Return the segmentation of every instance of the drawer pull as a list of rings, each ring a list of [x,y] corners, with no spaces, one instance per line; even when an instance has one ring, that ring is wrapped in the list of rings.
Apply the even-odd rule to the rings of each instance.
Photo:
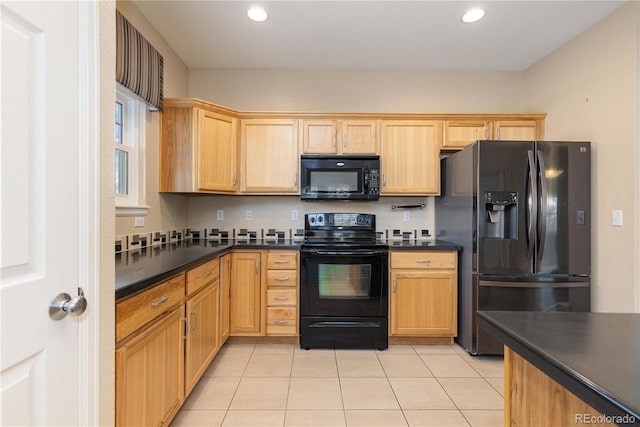
[[[274,324],[288,324],[289,322],[289,320],[285,319],[275,319],[274,322]]]
[[[157,301],[150,303],[151,307],[157,307],[167,302],[169,298],[167,296],[163,296]]]
[[[274,300],[279,301],[288,301],[289,298],[285,296],[286,297],[274,297]]]
[[[289,260],[285,259],[283,260],[275,260],[275,263],[278,264],[284,264],[289,263]]]
[[[289,279],[289,277],[285,277],[279,276],[281,277],[274,277],[274,280],[279,281],[288,281]]]
[[[212,275],[212,271],[209,271],[205,273],[205,275],[204,273],[202,277],[205,278],[206,278]]]
[[[431,263],[431,260],[419,259],[415,261],[418,263]]]

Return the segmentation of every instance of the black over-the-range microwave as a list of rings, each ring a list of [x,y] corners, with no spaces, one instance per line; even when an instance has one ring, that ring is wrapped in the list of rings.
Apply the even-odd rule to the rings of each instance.
[[[378,200],[380,195],[379,187],[380,177],[380,156],[343,156],[321,155],[301,155],[301,200]]]

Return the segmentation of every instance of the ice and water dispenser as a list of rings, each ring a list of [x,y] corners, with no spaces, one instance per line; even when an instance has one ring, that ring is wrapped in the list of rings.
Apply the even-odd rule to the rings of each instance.
[[[485,202],[485,227],[483,227],[485,233],[485,237],[501,239],[517,239],[517,208],[518,198],[516,192],[498,191],[487,191],[484,196]]]

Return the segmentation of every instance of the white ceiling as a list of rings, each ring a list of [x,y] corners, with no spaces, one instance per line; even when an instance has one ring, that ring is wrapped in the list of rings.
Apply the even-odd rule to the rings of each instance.
[[[188,68],[241,69],[300,69],[333,70],[356,69],[455,71],[520,71],[524,70],[619,7],[624,1],[402,1],[165,1],[134,0],[135,5],[164,37]],[[486,11],[486,17],[476,24],[462,24],[460,17],[470,6],[482,6]],[[270,15],[265,23],[254,23],[245,16],[248,6],[261,4]]]

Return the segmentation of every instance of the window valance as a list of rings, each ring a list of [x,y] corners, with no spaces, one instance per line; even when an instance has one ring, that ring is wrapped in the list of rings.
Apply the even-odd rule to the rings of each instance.
[[[116,80],[124,86],[145,100],[152,107],[149,109],[161,111],[163,104],[163,57],[120,12],[116,10]]]

